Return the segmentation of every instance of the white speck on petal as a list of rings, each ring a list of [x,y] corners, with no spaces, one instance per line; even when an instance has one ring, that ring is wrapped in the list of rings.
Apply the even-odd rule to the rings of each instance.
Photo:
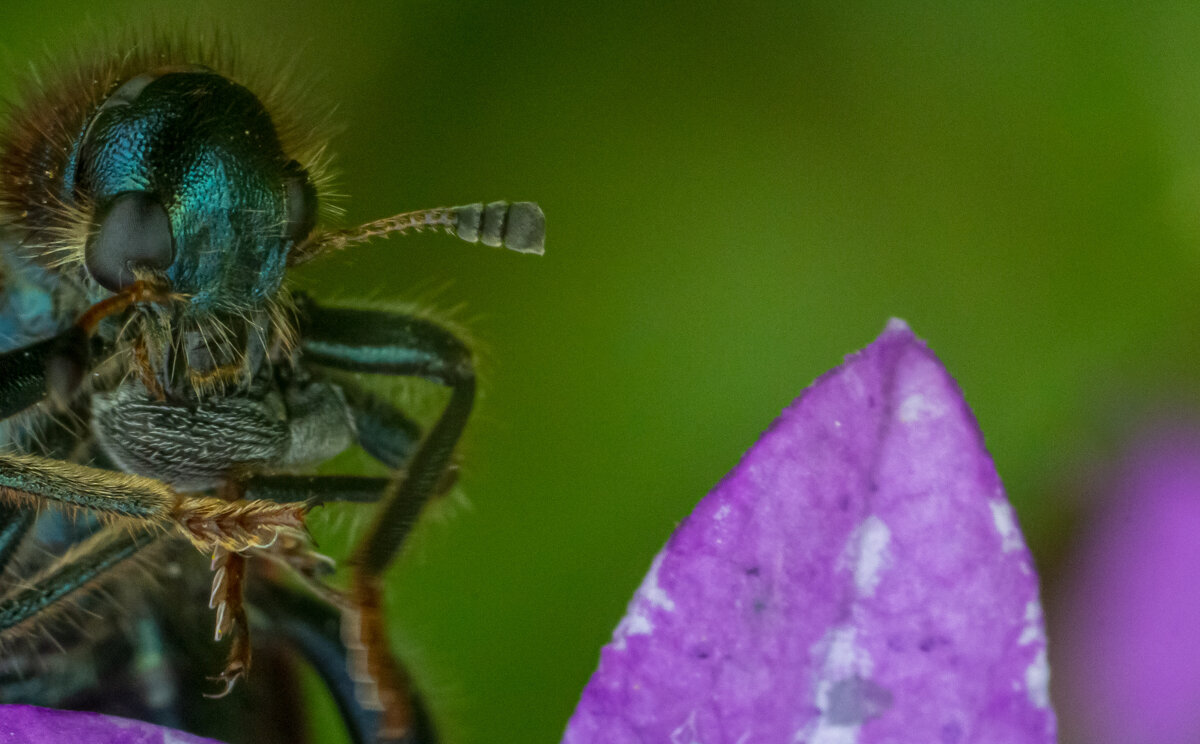
[[[650,569],[638,593],[643,598],[652,606],[668,612],[675,611],[675,603],[658,584],[658,575],[664,554],[660,553],[654,560]]]
[[[898,418],[901,423],[911,423],[926,419],[936,419],[944,415],[946,411],[945,407],[938,403],[932,402],[920,393],[913,393],[905,397],[898,408]]]
[[[650,610],[657,609],[670,612],[675,610],[675,603],[658,584],[658,574],[664,554],[660,553],[654,560],[642,584],[631,603],[626,615],[619,624],[614,632],[614,647],[618,650],[625,650],[627,636],[638,635],[648,635],[654,632],[654,625],[650,616]]]
[[[625,650],[627,646],[627,637],[637,635],[650,635],[654,629],[654,625],[646,614],[646,608],[639,604],[630,608],[627,614],[620,622],[614,632],[613,646],[615,650]]]
[[[872,666],[869,654],[857,644],[857,630],[849,626],[839,626],[831,630],[817,645],[825,645],[824,657],[820,677],[821,681],[837,681],[855,675],[866,676],[870,673]]]
[[[626,635],[648,634],[652,632],[653,626],[649,619],[643,614],[632,615],[625,631]]]
[[[860,727],[856,726],[850,727],[830,725],[821,721],[816,728],[803,736],[799,733],[794,741],[798,744],[857,744]]]
[[[894,317],[889,318],[885,327],[885,333],[911,333],[911,330],[907,322],[900,318]]]
[[[847,543],[844,559],[848,559],[853,566],[855,584],[860,596],[872,596],[880,580],[880,576],[886,560],[886,550],[891,538],[890,528],[877,516],[871,515],[858,525],[852,533]]]
[[[731,512],[732,508],[730,504],[726,503],[721,505],[721,506],[713,516],[714,520],[719,522],[724,520]]]
[[[1049,707],[1049,669],[1046,651],[1043,647],[1034,659],[1026,669],[1025,674],[1025,685],[1030,701],[1037,707],[1044,709]]]
[[[1041,624],[1042,612],[1040,604],[1036,599],[1030,601],[1026,604],[1025,617],[1025,625],[1018,640],[1018,645],[1024,646],[1044,639],[1044,635]]]
[[[671,744],[700,744],[697,738],[695,719],[695,711],[693,710],[682,724],[671,732]]]
[[[1027,623],[1034,623],[1040,620],[1042,613],[1040,602],[1036,599],[1028,601],[1026,605],[1024,618]]]
[[[839,682],[854,677],[868,678],[873,667],[872,659],[865,649],[857,644],[857,630],[850,626],[837,626],[826,633],[824,637],[813,646],[812,655],[820,667],[816,687],[815,704],[822,712],[822,716],[795,733],[792,744],[857,744],[861,724],[849,725],[836,724],[827,719],[827,714],[831,706],[831,692]]]
[[[1004,500],[991,500],[989,503],[992,513],[994,524],[1002,540],[1002,552],[1007,553],[1018,550],[1022,547],[1022,541],[1017,527],[1014,513],[1010,504]]]

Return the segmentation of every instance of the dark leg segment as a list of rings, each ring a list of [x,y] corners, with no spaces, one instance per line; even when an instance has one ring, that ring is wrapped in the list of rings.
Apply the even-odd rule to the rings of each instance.
[[[426,502],[441,489],[451,464],[454,447],[461,436],[473,406],[476,384],[469,348],[442,327],[421,318],[379,312],[320,308],[303,297],[300,302],[302,353],[308,363],[362,373],[416,376],[451,388],[451,397],[442,413],[408,463],[405,474],[383,503],[366,539],[351,560],[354,570],[350,592],[350,606],[344,609],[344,636],[363,705],[384,711],[379,736],[390,741],[413,741],[418,718],[412,705],[409,679],[389,653],[382,607],[382,574],[398,552]]]
[[[411,455],[420,441],[421,433],[419,426],[391,404],[345,381],[339,381],[339,385],[344,393],[354,418],[360,444],[368,454],[391,469],[399,469]]]
[[[113,526],[102,530],[67,553],[30,582],[29,586],[6,596],[0,603],[0,634],[32,618],[80,588],[85,586],[153,541],[156,535],[144,532],[135,532],[124,526]]]
[[[339,635],[340,617],[336,609],[327,604],[272,581],[261,581],[249,586],[251,604],[262,611],[263,629],[291,644],[315,669],[327,686],[346,724],[352,741],[356,744],[376,744],[375,733],[379,727],[379,715],[360,706],[355,698],[354,683],[349,674],[346,652]],[[425,744],[435,744],[436,738],[418,699],[414,698],[413,703],[417,710],[413,741]]]
[[[11,505],[35,508],[44,501],[83,508],[114,516],[163,523],[170,519],[172,509],[178,499],[169,487],[157,480],[28,455],[0,455],[0,498]]]
[[[444,328],[422,318],[374,311],[321,308],[301,297],[299,306],[303,357],[308,363],[360,373],[417,376],[452,388],[450,402],[411,459],[405,477],[380,512],[369,536],[354,561],[369,575],[378,576],[393,559],[427,499],[437,491],[472,408],[475,394],[475,377],[468,348]]]
[[[400,314],[363,310],[321,308],[306,298],[298,296],[298,312],[301,318],[300,331],[305,360],[311,363],[360,373],[415,376],[445,385],[452,385],[471,370],[469,349],[444,328],[426,319]]]
[[[265,475],[250,477],[241,482],[243,493],[241,497],[250,500],[264,500],[280,503],[290,503],[307,502],[311,507],[333,502],[375,503],[379,501],[393,479],[384,477],[346,476]]]
[[[335,702],[355,744],[371,744],[373,733],[378,727],[378,714],[364,709],[358,704],[354,694],[354,685],[348,674],[346,653],[339,636],[340,614],[327,603],[304,596],[271,581],[260,581],[251,585],[251,602],[263,611],[266,629],[274,636],[281,635],[301,653],[323,679]]]
[[[72,387],[84,373],[89,342],[85,332],[74,326],[56,336],[24,347],[0,354],[0,419],[8,418],[43,400],[48,392],[48,377],[54,388]]]
[[[0,575],[19,547],[24,536],[36,518],[36,511],[28,509],[23,509],[15,505],[0,504]]]
[[[474,376],[466,376],[455,383],[451,398],[441,416],[412,459],[405,477],[378,515],[369,538],[358,553],[357,561],[369,575],[379,575],[394,558],[428,498],[436,493],[451,460],[454,447],[461,435],[473,405],[475,390]]]

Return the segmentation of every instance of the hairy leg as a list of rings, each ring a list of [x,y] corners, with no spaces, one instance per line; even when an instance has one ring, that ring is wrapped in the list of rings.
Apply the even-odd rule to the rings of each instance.
[[[439,418],[418,446],[397,482],[389,488],[370,530],[353,557],[349,606],[344,609],[343,633],[358,684],[360,703],[383,711],[380,736],[391,741],[410,741],[417,723],[408,676],[389,651],[382,608],[382,575],[403,545],[421,510],[431,497],[444,490],[454,450],[472,410],[476,385],[470,350],[449,331],[426,319],[386,312],[322,308],[302,297],[299,308],[302,355],[305,363],[360,373],[419,377],[450,388],[450,399]]]

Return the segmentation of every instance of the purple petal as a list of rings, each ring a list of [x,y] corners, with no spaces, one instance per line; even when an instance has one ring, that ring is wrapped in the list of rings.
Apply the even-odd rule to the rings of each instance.
[[[1180,427],[1160,431],[1135,449],[1122,476],[1116,479],[1109,507],[1100,515],[1078,556],[1076,578],[1065,597],[1063,623],[1068,632],[1057,646],[1063,674],[1057,680],[1084,740],[1098,744],[1194,744],[1200,737],[1200,432]]]
[[[221,744],[212,740],[134,720],[87,712],[66,711],[23,705],[2,705],[0,709],[0,742],[20,742],[24,744],[61,744],[75,742],[91,744]]]
[[[648,742],[727,744],[920,742],[930,744],[1041,744],[1055,740],[1055,719],[1048,702],[1045,639],[1033,564],[972,415],[947,371],[901,321],[893,321],[876,342],[821,379],[793,403],[675,533],[653,564],[601,659],[564,736],[565,744]]]

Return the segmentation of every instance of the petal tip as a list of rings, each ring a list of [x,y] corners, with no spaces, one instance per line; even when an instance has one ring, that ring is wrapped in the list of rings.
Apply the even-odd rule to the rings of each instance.
[[[910,346],[926,348],[926,343],[914,333],[911,327],[904,319],[896,317],[890,317],[886,323],[882,331],[874,341],[865,348],[854,354],[848,355],[847,360],[864,353],[870,356],[873,351],[878,351],[884,348],[893,349]]]
[[[1044,632],[1032,563],[972,414],[956,383],[925,343],[901,319],[891,319],[878,339],[811,384],[680,526],[658,556],[585,691],[563,742],[724,741],[722,731],[769,740],[859,741],[910,740],[964,741],[965,730],[1021,732],[1021,744],[1048,744],[1054,740],[1054,715],[1049,706]]]

